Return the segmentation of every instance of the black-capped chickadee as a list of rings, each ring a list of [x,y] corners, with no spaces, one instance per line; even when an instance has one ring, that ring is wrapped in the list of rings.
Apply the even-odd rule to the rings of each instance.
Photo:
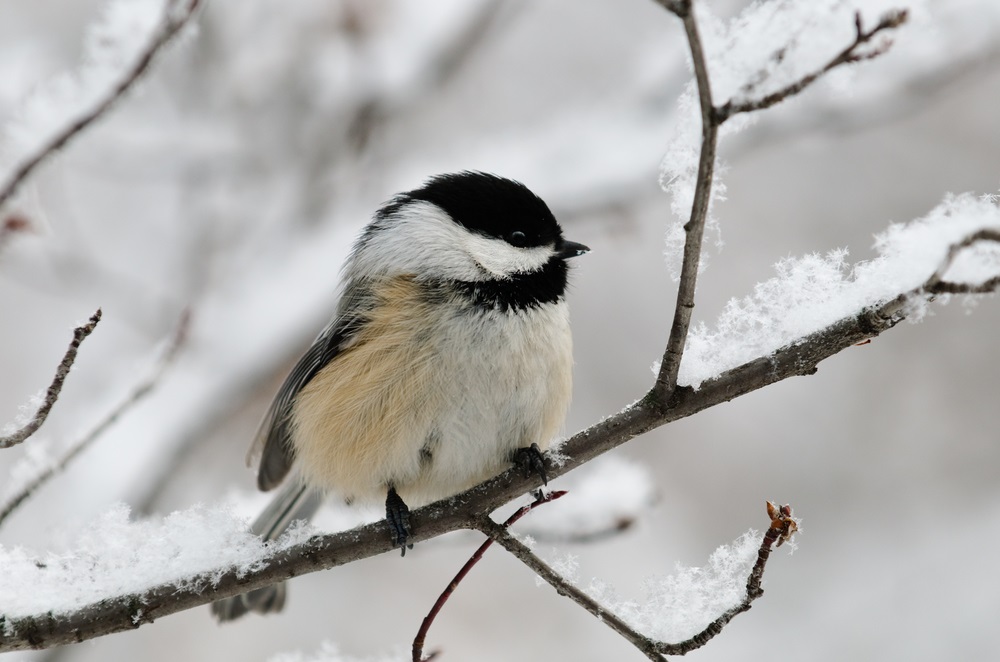
[[[287,484],[252,525],[265,539],[276,539],[293,520],[312,517],[323,493],[334,492],[349,502],[384,500],[392,541],[405,552],[410,531],[407,509],[454,495],[507,469],[512,462],[542,471],[541,454],[563,423],[571,395],[572,345],[565,293],[569,259],[588,252],[587,246],[566,240],[546,204],[521,183],[477,171],[435,176],[418,189],[398,195],[380,208],[362,233],[344,267],[342,291],[334,318],[295,366],[269,407],[250,454],[259,460],[258,485],[263,491]],[[212,604],[219,620],[230,620],[252,610],[264,613],[283,608],[285,588],[279,584]]]

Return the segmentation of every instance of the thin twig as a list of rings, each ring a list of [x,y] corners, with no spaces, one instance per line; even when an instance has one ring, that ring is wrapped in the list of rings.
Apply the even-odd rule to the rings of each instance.
[[[138,59],[119,82],[95,106],[73,121],[34,154],[20,164],[7,181],[0,188],[0,208],[4,205],[14,194],[22,183],[38,166],[67,144],[73,137],[109,111],[140,78],[145,74],[155,57],[170,40],[185,26],[199,5],[201,0],[169,0],[165,6],[162,24]]]
[[[86,323],[74,329],[72,340],[56,370],[56,374],[47,390],[46,395],[31,421],[11,434],[0,438],[0,450],[20,444],[31,436],[41,427],[59,396],[65,380],[76,358],[80,345],[93,331],[101,318],[102,312],[100,307]]]
[[[702,126],[702,140],[695,192],[690,219],[683,227],[686,234],[681,272],[674,314],[669,337],[655,385],[661,403],[667,404],[676,389],[678,374],[685,346],[695,301],[695,294],[705,226],[708,215],[715,161],[718,131],[718,123],[715,118],[708,69],[693,9],[691,0],[679,1],[665,4],[682,19],[691,54],[699,96]]]
[[[186,309],[182,314],[172,337],[150,374],[132,389],[120,403],[79,440],[72,445],[58,461],[43,470],[0,507],[0,525],[24,502],[55,475],[65,469],[68,464],[97,440],[124,414],[148,395],[160,381],[166,370],[173,362],[187,338],[190,319],[190,312]]]
[[[829,71],[841,65],[872,59],[886,52],[893,43],[888,39],[867,52],[859,53],[858,49],[872,40],[875,36],[884,31],[897,28],[907,21],[908,15],[907,10],[890,10],[882,16],[877,25],[869,30],[864,30],[860,12],[855,14],[855,40],[820,69],[774,92],[757,99],[741,101],[729,100],[714,112],[716,124],[720,124],[736,114],[756,111],[768,108],[786,99],[799,93]]]
[[[537,527],[525,526],[521,530],[524,535],[528,535],[537,541],[552,544],[591,544],[612,539],[630,530],[637,523],[638,515],[624,515],[601,527],[588,529],[584,528],[572,531],[552,531]]]
[[[473,526],[501,545],[554,588],[558,594],[568,597],[627,639],[648,656],[651,652],[655,656],[650,659],[661,659],[651,647],[656,643],[637,632],[623,620],[563,577],[532,552],[530,548],[515,538],[503,527],[487,517],[482,517],[474,522]]]
[[[720,633],[734,617],[749,610],[753,601],[763,595],[761,583],[772,546],[781,544],[789,539],[797,530],[797,524],[791,514],[791,507],[787,505],[781,506],[768,502],[767,507],[770,525],[764,535],[758,551],[757,560],[748,577],[744,598],[740,603],[727,610],[697,634],[682,642],[672,643],[658,641],[639,632],[596,600],[557,573],[526,546],[508,532],[506,526],[498,525],[486,516],[475,521],[474,526],[504,547],[546,581],[560,594],[571,599],[626,639],[651,660],[662,660],[662,655],[684,655],[703,646]]]
[[[962,283],[958,283],[942,280],[945,274],[961,252],[975,244],[983,242],[989,242],[1000,243],[1000,230],[990,229],[982,229],[966,237],[961,241],[951,246],[944,260],[935,272],[925,283],[921,289],[932,294],[983,294],[993,292],[1000,288],[1000,275],[995,276],[981,283],[975,285]]]
[[[495,541],[489,536],[463,566],[440,595],[423,621],[412,644],[412,662],[428,662],[435,657],[437,653],[432,653],[429,658],[423,658],[423,648],[427,633],[435,618],[460,583],[483,556],[488,549]],[[567,491],[554,491],[546,494],[542,493],[531,503],[519,509],[506,520],[501,526],[506,530],[534,508],[557,499],[565,495]]]

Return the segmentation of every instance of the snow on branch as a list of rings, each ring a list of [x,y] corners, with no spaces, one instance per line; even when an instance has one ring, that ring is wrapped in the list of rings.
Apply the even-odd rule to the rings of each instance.
[[[831,282],[815,277],[812,269],[792,269],[791,280],[778,278],[774,292],[788,291],[795,281],[815,296],[791,296],[780,320],[812,319],[802,327],[774,326],[750,307],[736,318],[758,330],[741,352],[749,358],[731,368],[703,361],[699,387],[679,386],[666,406],[654,389],[625,409],[572,436],[560,448],[560,462],[546,461],[549,478],[555,479],[643,433],[788,378],[813,373],[821,361],[892,328],[908,315],[919,314],[934,295],[923,287],[962,243],[945,275],[956,279],[959,269],[974,287],[1000,276],[1000,252],[976,251],[970,264],[960,264],[961,257],[982,244],[970,239],[982,230],[1000,231],[1000,209],[991,198],[951,197],[924,218],[905,225],[893,226],[879,237],[880,258],[854,268],[852,277]],[[0,652],[56,646],[132,629],[151,620],[311,572],[335,567],[395,549],[381,520],[347,531],[309,536],[302,531],[276,545],[255,547],[252,554],[237,557],[221,556],[219,542],[185,532],[159,531],[159,540],[168,540],[178,558],[204,559],[188,566],[179,561],[170,565],[176,576],[168,577],[156,569],[161,562],[156,554],[136,553],[127,564],[111,562],[104,580],[91,572],[96,552],[64,554],[53,572],[47,555],[0,549],[0,567],[31,570],[27,584],[21,581],[20,572],[0,572]],[[410,512],[415,544],[458,529],[474,528],[482,516],[539,487],[540,479],[512,469],[452,498]],[[216,512],[210,525],[202,522],[206,534],[214,529],[247,533],[244,521],[227,522]],[[66,594],[67,576],[79,572],[92,586],[84,593]],[[142,522],[126,525],[119,516],[119,537],[132,539],[131,528],[148,526]],[[33,601],[33,594],[65,595],[65,599],[43,605]],[[764,296],[764,310],[774,308],[783,297]],[[736,326],[726,325],[729,342],[737,342]],[[840,318],[832,317],[818,301],[826,301]],[[693,341],[684,364],[698,354]],[[73,557],[83,559],[79,568],[71,563]],[[183,522],[191,511],[175,515]],[[788,336],[797,327],[800,335]]]
[[[993,200],[965,195],[948,198],[925,218],[903,226],[893,226],[878,239],[879,259],[847,269],[842,250],[824,258],[812,256],[779,264],[779,276],[730,308],[712,332],[700,326],[688,334],[698,253],[712,194],[714,154],[718,125],[708,83],[709,62],[690,0],[662,1],[684,21],[695,65],[703,145],[694,152],[698,167],[686,233],[699,235],[684,268],[692,298],[677,297],[686,317],[671,330],[672,364],[646,395],[623,410],[574,435],[561,446],[559,461],[547,458],[547,474],[553,479],[648,431],[787,378],[812,373],[822,360],[890,329],[906,316],[919,316],[929,300],[951,290],[976,293],[995,290],[1000,281],[1000,254],[994,245],[1000,229],[1000,211]],[[0,567],[14,571],[0,573],[0,652],[60,645],[135,628],[154,619],[314,571],[335,567],[395,549],[382,521],[343,532],[321,534],[300,528],[276,543],[266,544],[250,534],[245,523],[226,512],[192,509],[158,522],[129,523],[120,509],[93,529],[100,538],[100,547],[86,537],[66,554],[48,555],[0,548]],[[420,542],[454,530],[477,528],[513,548],[518,541],[484,515],[539,487],[540,479],[512,469],[452,498],[412,511],[413,542]],[[745,571],[752,565],[754,548],[762,572],[770,547],[793,532],[789,510],[771,508],[772,524],[760,545],[739,544],[737,557]],[[759,593],[759,572],[751,568],[742,599],[699,632],[687,635],[692,647],[745,608]],[[652,660],[676,650],[664,646],[648,649]],[[624,627],[638,633],[638,626],[620,619]],[[717,38],[716,25],[704,32]],[[767,83],[786,85],[772,76]],[[781,3],[757,3],[757,8]]]
[[[756,99],[738,101],[731,99],[721,106],[715,109],[715,120],[720,124],[735,114],[750,112],[766,109],[800,92],[818,79],[824,74],[841,65],[872,59],[886,52],[892,45],[891,40],[885,39],[868,50],[862,52],[860,48],[873,40],[875,36],[887,30],[897,28],[907,21],[908,15],[906,10],[895,9],[884,14],[875,26],[868,30],[863,29],[862,15],[860,11],[855,13],[855,40],[818,70],[808,74],[778,90]],[[757,80],[750,81],[743,88],[744,95],[752,93],[758,84],[767,78],[767,72],[763,71]],[[784,48],[775,53],[773,59],[780,62],[784,57]]]
[[[249,530],[248,524],[224,508],[199,506],[158,519],[131,521],[128,507],[120,503],[82,529],[72,548],[64,552],[33,553],[22,547],[0,548],[0,606],[0,640],[7,644],[8,638],[22,637],[27,647],[40,647],[36,637],[41,623],[51,623],[83,605],[104,602],[124,609],[134,627],[157,616],[149,603],[138,596],[150,586],[169,582],[187,591],[208,588],[221,567],[232,567],[238,575],[262,567],[269,556],[301,539],[304,533],[297,530],[277,543],[265,543]]]
[[[876,258],[849,266],[845,249],[781,260],[775,265],[776,277],[757,284],[749,296],[730,300],[712,328],[700,323],[692,328],[679,378],[681,383],[697,388],[700,384],[756,357],[767,356],[780,348],[816,333],[865,308],[876,308],[904,296],[912,314],[921,313],[929,295],[946,292],[980,294],[997,290],[1000,273],[1000,252],[976,249],[995,241],[1000,229],[1000,209],[992,197],[967,194],[947,197],[924,217],[907,224],[896,224],[875,237]],[[962,282],[942,281],[946,274]]]
[[[533,570],[560,594],[570,598],[626,639],[652,660],[661,661],[663,655],[683,655],[707,644],[736,616],[750,609],[752,602],[762,595],[761,582],[772,547],[787,542],[798,529],[789,505],[779,506],[769,502],[766,507],[771,524],[758,545],[754,540],[760,535],[751,530],[730,546],[722,546],[713,554],[708,569],[679,569],[677,575],[649,583],[647,600],[643,604],[618,599],[602,582],[592,582],[589,593],[568,580],[531,552],[530,548],[509,533],[506,525],[499,525],[487,518],[480,521],[479,528]],[[675,644],[665,641],[679,633],[687,638]]]
[[[30,97],[21,112],[22,118],[6,128],[6,160],[11,161],[10,172],[0,180],[0,207],[6,204],[38,166],[67,144],[72,138],[108,112],[145,74],[156,56],[189,21],[201,0],[116,0],[108,5],[102,18],[88,31],[83,65],[75,75],[64,75]]]
[[[870,31],[863,28],[861,11],[854,13],[855,39],[821,68],[757,100],[738,103],[730,101],[720,107],[714,106],[712,90],[716,67],[711,68],[692,0],[673,0],[660,3],[681,18],[690,48],[700,115],[700,146],[695,167],[694,150],[675,146],[668,150],[661,176],[665,182],[664,188],[675,197],[672,206],[674,214],[687,219],[683,226],[683,242],[677,227],[668,236],[668,247],[683,244],[677,298],[668,341],[657,372],[657,388],[663,401],[668,400],[676,388],[694,309],[697,279],[702,266],[702,245],[707,227],[717,225],[710,217],[711,202],[723,196],[723,189],[715,180],[715,161],[720,127],[731,115],[765,109],[800,92],[821,76],[839,66],[877,57],[887,51],[892,42],[885,41],[864,52],[858,50],[882,32],[899,27],[906,21],[907,12],[903,10],[888,11]],[[760,30],[772,10],[765,2],[752,6],[728,25],[728,39],[736,38],[732,34],[754,25]],[[745,61],[734,65],[724,60],[718,66],[731,81],[734,72],[746,67]],[[752,91],[770,75],[766,70],[742,86],[745,91]],[[694,139],[693,130],[682,131],[681,146]],[[779,62],[785,58],[783,49],[780,57],[768,56]]]
[[[103,312],[99,308],[87,322],[75,328],[73,334],[73,338],[57,368],[56,373],[44,396],[41,400],[33,417],[19,429],[4,430],[5,436],[0,437],[0,449],[10,448],[21,443],[30,437],[43,425],[60,394],[65,380],[75,361],[80,345],[94,331],[101,318]]]

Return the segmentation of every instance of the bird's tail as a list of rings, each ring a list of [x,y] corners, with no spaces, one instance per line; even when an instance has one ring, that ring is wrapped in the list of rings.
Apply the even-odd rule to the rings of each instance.
[[[321,504],[321,495],[313,490],[308,489],[295,480],[288,480],[285,485],[252,524],[252,531],[267,541],[275,540],[296,520],[310,520]],[[263,614],[280,611],[283,607],[286,597],[286,588],[283,582],[261,588],[239,595],[214,602],[211,606],[212,613],[222,622],[234,620],[251,611]]]

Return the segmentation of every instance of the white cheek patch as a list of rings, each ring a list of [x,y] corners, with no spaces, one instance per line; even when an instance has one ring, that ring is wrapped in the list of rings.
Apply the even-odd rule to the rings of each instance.
[[[553,255],[553,248],[546,246],[527,248],[518,248],[502,240],[468,232],[463,241],[464,249],[480,266],[496,278],[508,278],[515,274],[535,271],[542,268]]]
[[[470,231],[454,221],[445,211],[433,204],[421,201],[407,204],[395,213],[395,222],[390,224],[352,256],[352,263],[348,268],[348,277],[407,273],[426,278],[438,278],[471,282],[509,278],[516,274],[534,271],[543,267],[555,252],[552,247],[517,248],[500,239],[488,237]]]

